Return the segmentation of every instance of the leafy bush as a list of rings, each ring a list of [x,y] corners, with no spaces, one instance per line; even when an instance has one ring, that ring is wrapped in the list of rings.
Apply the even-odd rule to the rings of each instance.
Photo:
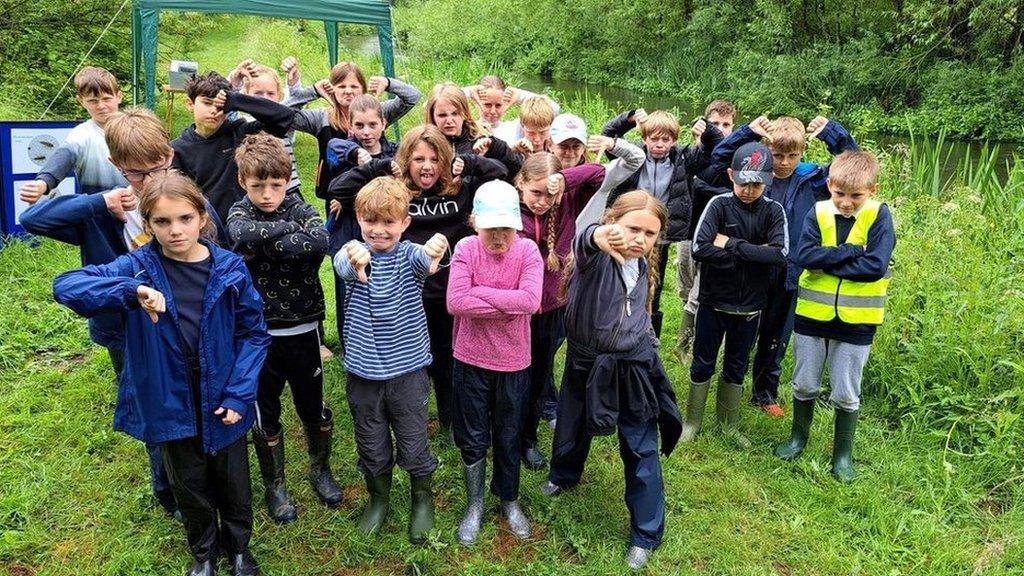
[[[482,0],[470,3],[453,0],[421,0],[402,3],[395,14],[404,49],[415,59],[468,59],[486,68],[499,67],[520,73],[559,77],[684,98],[697,107],[717,97],[733,98],[749,116],[765,112],[811,117],[823,109],[858,124],[889,132],[905,132],[909,126],[921,133],[935,134],[944,127],[952,137],[1022,139],[1022,104],[1017,96],[1024,91],[1021,57],[1006,59],[1006,53],[1017,54],[997,12],[987,6],[971,12],[970,47],[958,46],[962,29],[947,30],[950,6],[925,1],[867,6],[818,6],[808,13],[808,3],[759,0],[753,3],[696,1],[666,3],[650,0],[614,4],[595,0]]]

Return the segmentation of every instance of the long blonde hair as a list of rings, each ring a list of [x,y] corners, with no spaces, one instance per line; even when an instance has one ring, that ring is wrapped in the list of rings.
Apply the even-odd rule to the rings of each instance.
[[[628,213],[640,210],[647,211],[657,217],[660,224],[659,241],[667,225],[668,211],[665,204],[644,190],[635,190],[623,194],[616,199],[612,206],[606,209],[599,224],[604,225],[615,223]],[[648,293],[646,306],[647,312],[651,313],[655,294],[658,285],[660,261],[660,251],[656,242],[650,252],[645,255],[647,261]],[[560,300],[564,300],[567,294],[569,281],[574,265],[574,260],[567,259],[559,294]]]
[[[332,67],[329,78],[329,81],[332,86],[340,83],[350,74],[355,74],[358,83],[362,86],[363,93],[367,92],[368,83],[365,75],[357,64],[353,62],[341,62]],[[331,126],[334,130],[348,134],[350,127],[350,116],[348,108],[343,110],[337,102],[332,96],[332,104],[328,111],[328,119]]]
[[[468,128],[470,136],[473,139],[488,135],[487,131],[472,117],[468,100],[460,87],[453,83],[448,82],[435,85],[430,94],[424,106],[424,118],[426,124],[436,125],[433,116],[436,105],[441,101],[446,101],[452,104],[458,109],[464,120],[463,131]]]
[[[540,180],[545,180],[552,175],[558,173],[561,168],[560,162],[556,156],[548,152],[538,152],[528,156],[524,162],[515,180],[516,185],[520,190],[520,194],[525,183]],[[546,265],[550,271],[559,271],[562,266],[561,257],[556,253],[558,212],[561,205],[561,200],[553,204],[548,212],[546,242],[548,250]]]
[[[400,166],[403,176],[403,180],[413,197],[418,197],[422,191],[417,188],[409,174],[409,162],[413,151],[420,142],[424,142],[434,150],[438,158],[439,181],[441,185],[440,196],[451,196],[457,194],[459,190],[451,171],[452,163],[454,159],[454,149],[439,128],[430,123],[413,128],[405,135],[400,144],[394,160]]]

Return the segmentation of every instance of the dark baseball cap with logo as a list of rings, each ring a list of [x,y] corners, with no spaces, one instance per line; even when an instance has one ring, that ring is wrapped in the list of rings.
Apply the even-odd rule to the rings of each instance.
[[[770,185],[773,179],[773,159],[769,148],[760,142],[752,142],[743,145],[735,152],[731,166],[733,179],[736,183],[743,184],[758,183]]]

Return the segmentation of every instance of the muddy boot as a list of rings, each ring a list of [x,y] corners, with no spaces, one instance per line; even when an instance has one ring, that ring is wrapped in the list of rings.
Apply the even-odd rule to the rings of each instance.
[[[254,429],[252,437],[261,475],[265,488],[265,500],[270,517],[280,525],[297,520],[297,510],[286,489],[285,478],[285,457],[283,435],[283,429],[277,436],[267,437]]]
[[[689,442],[693,441],[701,429],[710,380],[702,382],[691,382],[686,407],[686,416],[682,426],[682,430],[680,438],[680,442]]]
[[[409,539],[411,543],[420,544],[426,541],[427,535],[434,525],[434,508],[432,486],[432,473],[423,476],[411,478],[411,505],[409,531]]]
[[[482,458],[477,462],[470,465],[464,465],[464,477],[467,494],[467,508],[458,528],[458,538],[460,543],[467,546],[474,544],[480,531],[484,509],[484,490],[486,474],[486,458]]]
[[[329,462],[330,458],[333,424],[333,415],[330,410],[326,409],[326,418],[318,424],[305,426],[308,442],[308,448],[310,459],[310,469],[308,478],[321,502],[327,506],[333,508],[340,506],[343,500],[343,495],[342,491],[333,478]]]
[[[692,359],[692,349],[695,320],[695,315],[685,310],[680,324],[679,333],[676,346],[673,350],[674,355],[680,364],[689,365]]]
[[[740,404],[743,391],[742,384],[730,383],[720,379],[717,386],[716,403],[716,415],[722,434],[732,440],[742,450],[751,449],[751,443],[738,429],[740,417]]]
[[[389,499],[392,483],[392,473],[389,469],[386,473],[374,477],[364,472],[368,495],[368,501],[358,523],[358,528],[363,535],[370,535],[378,531],[385,522],[389,509]]]
[[[793,420],[790,438],[776,447],[775,452],[776,456],[786,461],[791,461],[797,458],[803,451],[809,438],[810,428],[812,423],[815,400],[806,401],[793,398]]]
[[[857,474],[853,464],[853,449],[855,433],[859,411],[846,411],[836,408],[834,426],[834,441],[831,473],[839,481],[843,483],[850,483],[856,478]]]
[[[517,500],[513,501],[501,501],[501,507],[502,513],[508,522],[511,531],[516,538],[523,540],[528,539],[531,532],[530,525]]]

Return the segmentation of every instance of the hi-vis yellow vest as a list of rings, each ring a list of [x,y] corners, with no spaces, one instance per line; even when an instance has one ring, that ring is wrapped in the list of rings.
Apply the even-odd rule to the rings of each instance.
[[[856,324],[880,325],[884,318],[884,310],[891,273],[887,271],[885,278],[872,282],[860,282],[842,279],[819,270],[804,270],[800,276],[796,314],[816,321],[831,321],[837,316],[845,323]],[[877,218],[882,203],[875,200],[868,200],[859,213],[846,241],[851,244],[867,246],[868,232]],[[837,247],[837,229],[831,200],[816,202],[815,209],[817,223],[821,232],[823,247]]]

